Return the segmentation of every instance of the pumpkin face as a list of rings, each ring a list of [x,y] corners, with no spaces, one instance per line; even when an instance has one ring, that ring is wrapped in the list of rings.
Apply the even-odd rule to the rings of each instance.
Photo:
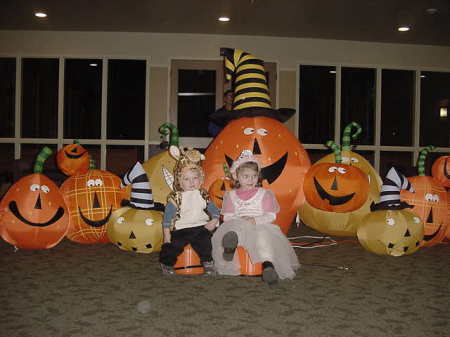
[[[68,178],[61,186],[61,190],[69,212],[69,228],[67,236],[70,240],[81,243],[86,243],[109,242],[106,232],[106,225],[110,218],[113,211],[120,207],[121,202],[125,197],[125,193],[120,187],[120,178],[110,172],[100,170],[92,169],[83,174],[77,174]]]
[[[412,210],[416,215],[420,217],[424,224],[424,239],[422,244],[425,246],[432,246],[442,241],[445,236],[448,224],[447,219],[447,195],[445,189],[438,184],[432,177],[426,176],[417,176],[408,178],[415,190],[415,194],[407,191],[401,191],[400,198],[404,201],[413,206]]]
[[[206,158],[203,164],[206,175],[204,186],[207,190],[214,181],[223,176],[223,165],[227,164],[230,168],[233,161],[238,158],[243,150],[250,150],[260,162],[262,169],[263,187],[271,190],[275,195],[281,207],[281,211],[277,215],[275,222],[285,234],[288,232],[297,210],[304,201],[303,184],[304,177],[310,166],[309,157],[301,144],[285,125],[269,117],[243,117],[232,121],[220,132],[208,147],[205,153]]]
[[[66,175],[71,176],[77,173],[84,173],[88,170],[90,158],[88,152],[85,148],[78,144],[70,144],[65,146],[60,150],[58,152],[56,156],[56,162],[59,169]]]
[[[131,251],[141,253],[146,253],[157,252],[161,250],[163,238],[162,227],[162,213],[154,210],[144,210],[127,207],[122,207],[114,211],[108,223],[107,230],[107,234],[111,242],[121,249],[127,251]]]
[[[49,178],[39,173],[35,173],[22,178],[12,185],[3,198],[0,207],[3,213],[2,220],[1,234],[4,239],[11,244],[19,248],[30,249],[44,249],[53,247],[61,241],[65,235],[68,229],[68,214],[65,202],[58,187]]]
[[[382,255],[399,256],[412,254],[420,248],[420,243],[423,237],[423,224],[420,218],[408,210],[377,210],[365,216],[357,230],[358,239],[362,246],[369,251],[376,254]]]
[[[308,171],[305,177],[304,186],[305,195],[306,199],[310,205],[319,209],[331,212],[347,212],[355,210],[361,207],[367,199],[369,187],[367,175],[361,170],[356,167],[343,164],[331,163],[320,163],[312,166]]]
[[[441,184],[441,186],[446,187],[450,187],[450,156],[441,156],[433,163],[432,170],[432,175],[437,182]]]
[[[222,177],[213,182],[210,187],[208,191],[210,198],[219,209],[222,208],[223,198],[224,195],[226,191],[228,191],[232,190],[232,186],[231,185],[232,183],[230,179]]]

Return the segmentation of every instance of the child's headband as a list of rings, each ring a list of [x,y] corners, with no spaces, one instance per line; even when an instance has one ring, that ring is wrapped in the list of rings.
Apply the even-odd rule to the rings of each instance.
[[[257,164],[258,170],[259,172],[260,168],[260,164],[258,159],[253,155],[252,151],[248,150],[243,150],[240,155],[233,163],[230,169],[230,173],[231,173],[234,179],[237,179],[236,170],[237,170],[239,166],[246,162],[253,162]]]

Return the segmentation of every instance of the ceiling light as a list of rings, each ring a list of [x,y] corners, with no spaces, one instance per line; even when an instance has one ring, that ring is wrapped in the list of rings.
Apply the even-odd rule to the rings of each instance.
[[[96,67],[99,65],[96,63],[90,63],[89,65],[92,67]]]
[[[223,22],[229,22],[230,20],[230,18],[226,16],[222,16],[218,18],[218,21]]]
[[[430,8],[426,9],[426,12],[431,15],[433,15],[437,13],[439,11],[435,8]]]
[[[426,78],[426,75],[420,75],[420,78]]]
[[[336,71],[334,70],[330,70],[329,73],[332,74],[336,74]]]
[[[35,15],[36,17],[43,18],[47,17],[47,14],[43,12],[36,12]]]
[[[398,29],[398,31],[403,32],[409,31],[410,29],[410,27],[408,26],[400,26],[396,29]]]

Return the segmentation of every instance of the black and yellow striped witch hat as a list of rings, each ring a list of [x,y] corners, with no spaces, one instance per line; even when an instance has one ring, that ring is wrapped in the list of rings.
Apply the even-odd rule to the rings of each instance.
[[[231,81],[232,89],[234,93],[234,98],[232,112],[227,114],[228,119],[236,119],[242,117],[249,117],[264,116],[273,118],[282,122],[286,121],[295,114],[295,110],[287,108],[275,109],[272,108],[267,79],[267,74],[265,70],[263,61],[248,53],[238,49],[221,48],[220,53],[224,58],[225,75],[227,80]]]

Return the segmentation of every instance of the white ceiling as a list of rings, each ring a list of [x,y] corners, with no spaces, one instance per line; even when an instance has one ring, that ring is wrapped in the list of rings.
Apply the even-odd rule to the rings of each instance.
[[[450,0],[183,0],[1,0],[0,5],[0,30],[47,30],[70,31],[112,31],[135,32],[185,33],[273,36],[349,40],[450,46]],[[411,31],[403,33],[396,31],[396,26],[401,23],[412,25]],[[48,17],[40,20],[33,15],[36,10],[47,11]],[[227,23],[219,23],[216,18],[221,15],[229,15],[232,20]],[[425,12],[429,8],[436,8],[438,12],[432,15]]]

